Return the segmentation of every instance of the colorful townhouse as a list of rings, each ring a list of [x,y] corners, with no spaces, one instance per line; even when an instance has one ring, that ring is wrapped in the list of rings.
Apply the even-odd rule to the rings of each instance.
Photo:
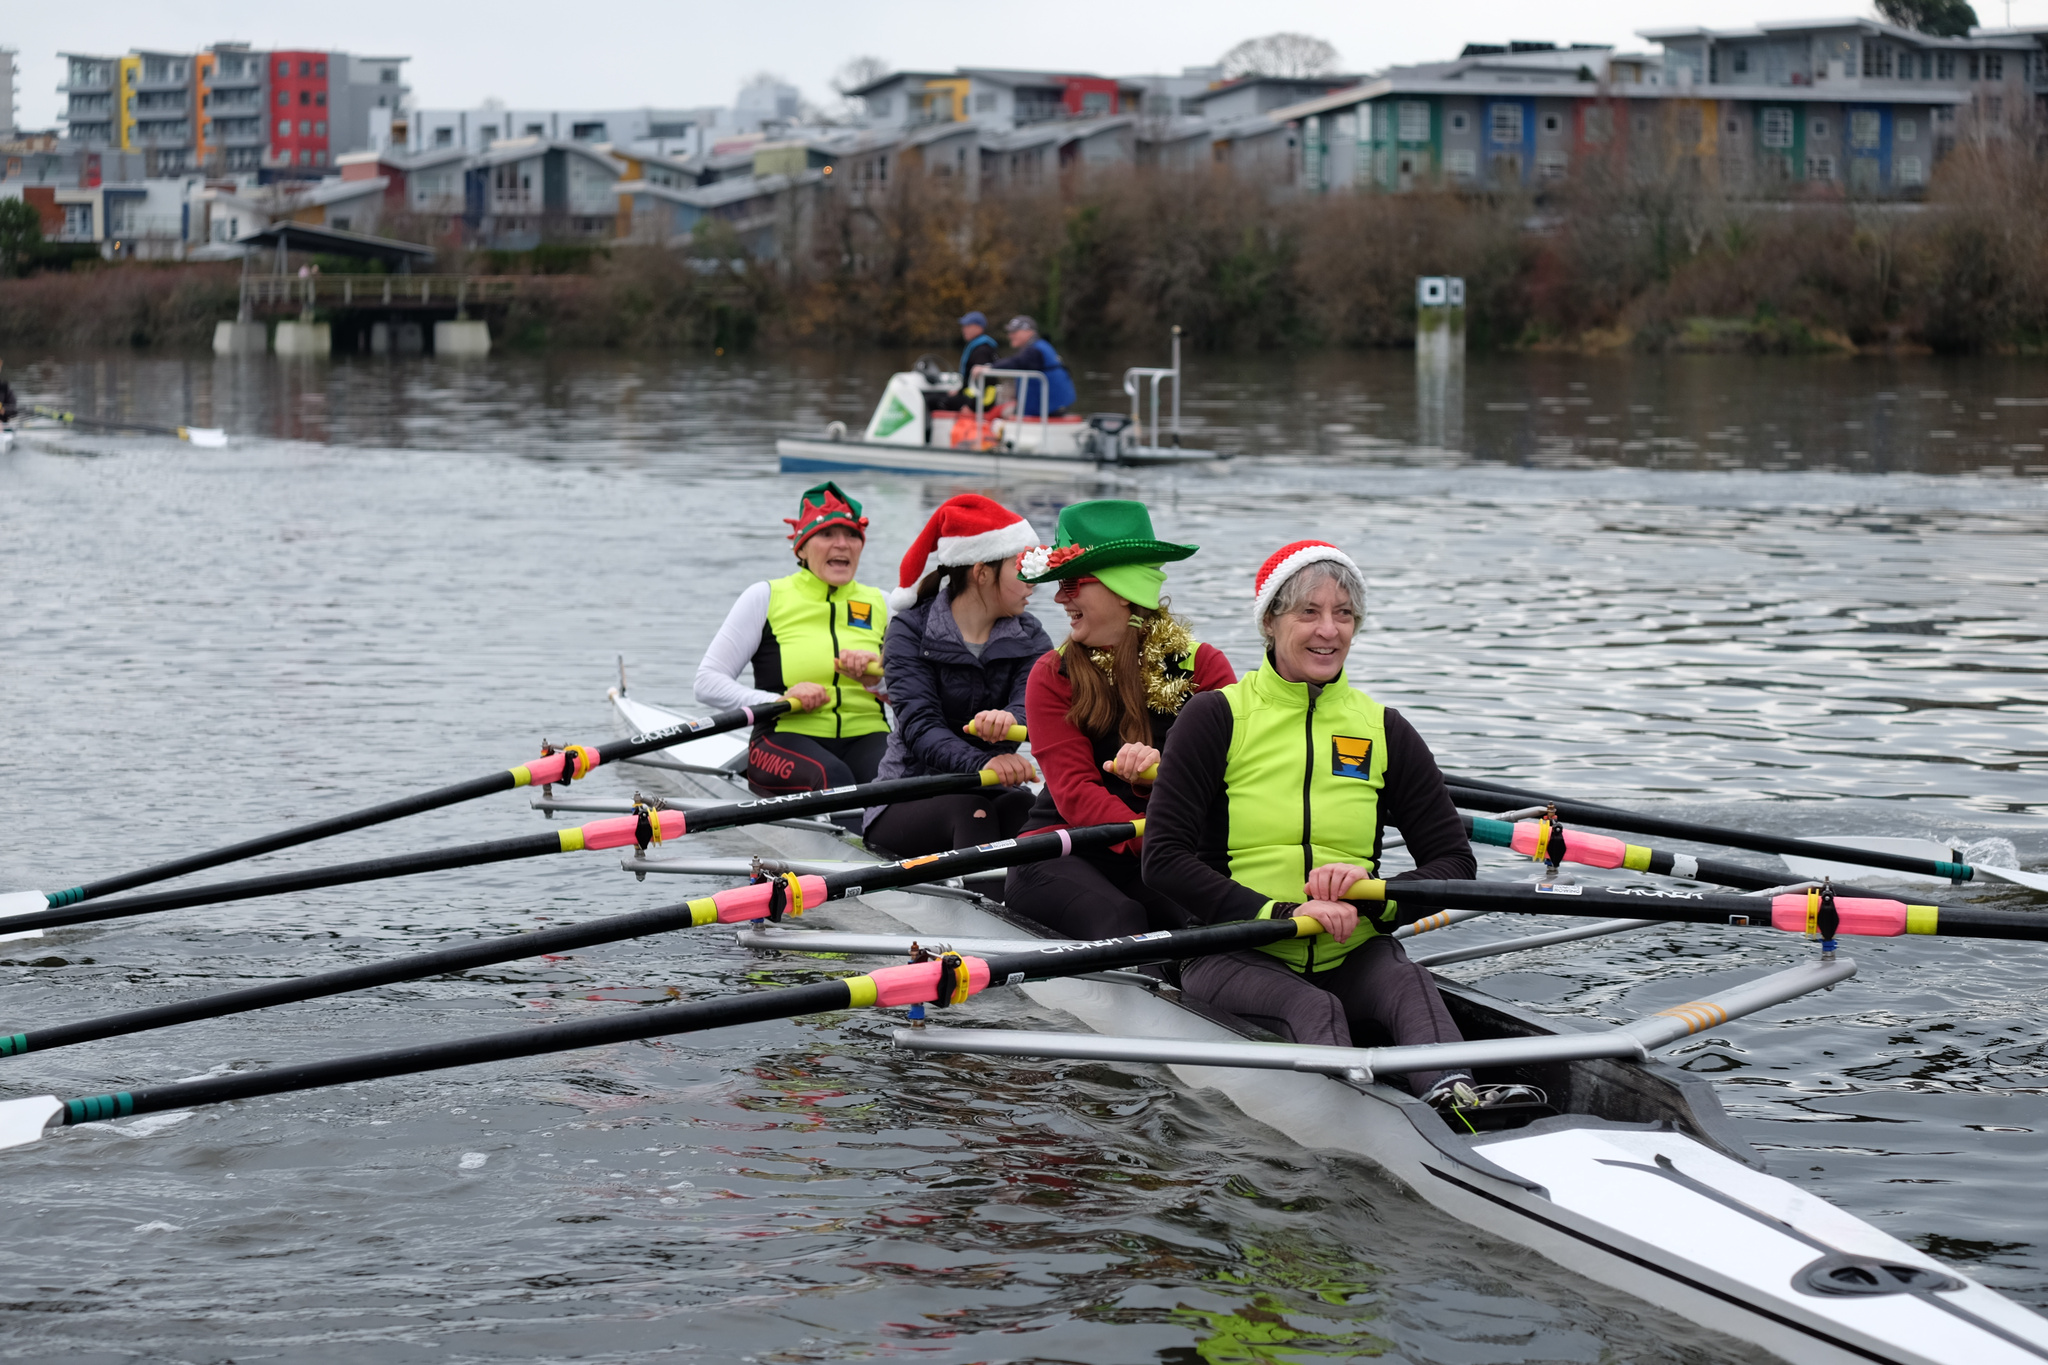
[[[1948,40],[1864,19],[1766,24],[1741,30],[1663,29],[1642,31],[1661,51],[1628,55],[1603,46],[1537,44],[1473,45],[1452,61],[1397,68],[1363,84],[1273,112],[1300,126],[1299,176],[1310,191],[1357,187],[1399,192],[1428,187],[1523,188],[1602,171],[1636,180],[1691,175],[1735,193],[1766,194],[1825,187],[1863,197],[1911,196],[1922,190],[1935,164],[1965,132],[1997,137],[2031,112],[2048,70],[2039,34],[2007,30]]]

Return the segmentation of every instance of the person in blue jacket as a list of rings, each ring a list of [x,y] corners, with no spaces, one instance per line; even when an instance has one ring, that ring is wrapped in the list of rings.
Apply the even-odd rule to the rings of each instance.
[[[982,397],[982,407],[992,409],[997,405],[993,385],[977,386],[972,379],[975,370],[987,368],[994,363],[1000,349],[987,331],[987,318],[979,310],[969,312],[959,319],[963,347],[958,366],[962,386],[955,392],[932,399],[927,403],[930,410],[973,410],[976,404],[976,388],[989,389]]]
[[[876,780],[992,769],[1002,785],[868,809],[863,834],[870,846],[902,858],[1015,838],[1032,809],[1035,767],[1007,737],[1012,726],[1025,724],[1025,684],[1035,662],[1053,647],[1045,628],[1026,610],[1033,588],[1019,579],[1019,555],[1039,542],[1029,522],[990,498],[966,493],[941,504],[904,557],[883,646],[883,664],[895,720]]]
[[[1063,415],[1075,404],[1077,395],[1073,381],[1056,350],[1039,334],[1034,319],[1020,314],[1006,323],[1006,333],[1013,354],[996,359],[989,368],[1000,370],[1031,370],[1043,372],[1047,377],[1046,386],[1019,380],[1019,415],[1029,417],[1041,416],[1041,402],[1046,400],[1049,387],[1050,416]]]

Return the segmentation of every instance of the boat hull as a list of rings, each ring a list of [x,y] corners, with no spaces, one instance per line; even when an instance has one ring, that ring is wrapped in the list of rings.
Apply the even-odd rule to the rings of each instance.
[[[1156,454],[1128,452],[1118,461],[1103,461],[1088,457],[981,451],[964,448],[897,445],[855,439],[836,441],[826,439],[782,438],[775,444],[782,472],[827,472],[852,469],[875,470],[924,475],[961,475],[1000,480],[1040,478],[1065,480],[1126,472],[1156,465],[1203,463],[1221,458],[1214,451],[1178,450]]]
[[[1662,1064],[1595,1060],[1479,1077],[1543,1084],[1564,1114],[1504,1133],[1461,1137],[1432,1109],[1395,1087],[1303,1073],[1182,1065],[1168,1067],[1184,1084],[1219,1092],[1241,1111],[1301,1145],[1365,1158],[1449,1217],[1596,1281],[1797,1362],[1896,1362],[1902,1365],[2038,1365],[2048,1360],[2048,1321],[1817,1197],[1767,1174],[1721,1110],[1710,1083]],[[1101,1034],[1237,1042],[1247,1032],[1218,1017],[1137,985],[1070,979],[1025,984],[1026,995]],[[928,943],[954,938],[1010,939],[1031,933],[1031,926],[980,903],[888,891],[859,899]],[[1568,1026],[1448,981],[1439,981],[1454,1016],[1474,1036],[1552,1033]],[[1899,1266],[1941,1287],[1890,1293],[1821,1292],[1813,1288],[1812,1271],[1842,1264]],[[823,834],[764,828],[757,834],[784,857],[846,858],[847,847]],[[722,735],[677,747],[668,756],[701,765],[744,762],[744,741]],[[675,723],[683,717],[613,694],[619,717],[638,733]],[[732,785],[708,777],[677,779],[701,794],[731,795]]]

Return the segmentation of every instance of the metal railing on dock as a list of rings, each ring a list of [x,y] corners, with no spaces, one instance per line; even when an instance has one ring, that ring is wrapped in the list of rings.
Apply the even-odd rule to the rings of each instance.
[[[500,276],[437,274],[276,276],[250,274],[242,279],[242,301],[245,312],[347,308],[462,310],[469,307],[508,302],[518,298],[576,288],[589,281],[577,276],[518,275]]]

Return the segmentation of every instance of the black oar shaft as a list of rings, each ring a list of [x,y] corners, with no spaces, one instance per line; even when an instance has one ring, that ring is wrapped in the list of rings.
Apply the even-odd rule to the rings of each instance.
[[[7,918],[7,931],[53,928],[199,906],[545,855],[564,851],[560,831],[550,832],[295,872],[290,872],[58,908]]]
[[[1942,877],[1958,881],[1971,879],[1973,869],[1964,864],[1854,848],[1667,818],[1559,798],[1532,791],[1452,777],[1446,781],[1457,804],[1495,812],[1533,804],[1554,804],[1560,819],[1627,832],[1717,844],[1754,851]]]
[[[849,809],[849,802],[861,806],[880,805],[976,791],[993,784],[993,773],[986,769],[973,772],[896,779],[766,798],[718,806],[699,806],[687,810],[687,830],[698,832]]]
[[[1618,867],[1650,874],[1706,882],[1748,890],[1763,890],[1785,885],[1787,873],[1767,871],[1719,859],[1690,857],[1659,849],[1627,845],[1625,861],[1618,863],[1577,858],[1568,853],[1565,860],[1600,867]],[[1471,840],[1499,847],[1515,848],[1515,826],[1507,822],[1461,813],[1460,818]],[[1838,895],[1876,895],[1880,893],[1837,884]],[[1566,836],[1567,848],[1574,840]]]
[[[1544,891],[1528,885],[1475,881],[1402,880],[1362,883],[1353,888],[1352,897],[1371,904],[1391,900],[1398,907],[1396,915],[1382,921],[1375,911],[1361,907],[1361,915],[1382,926],[1410,921],[1436,909],[1452,908],[1597,918],[1624,917],[1740,927],[1773,927],[1774,901],[1794,899],[1803,904],[1805,893],[1768,898],[1679,891],[1573,887]],[[1912,905],[1887,899],[1879,903],[1892,907],[1900,925],[1883,933],[2048,941],[2048,914],[1961,906]],[[1862,933],[1845,918],[1844,934]],[[1840,896],[1844,902],[1865,898]]]
[[[797,987],[782,987],[657,1007],[614,1016],[290,1066],[66,1101],[61,1118],[65,1125],[418,1073],[807,1015],[875,1003],[874,974]],[[1049,942],[1043,950],[987,958],[989,984],[1064,976],[1123,965],[1236,951],[1318,932],[1313,920],[1284,919],[1245,921],[1170,934],[1154,934],[1085,943]]]
[[[513,768],[339,815],[48,894],[52,909],[341,834],[523,786],[527,780],[525,768]],[[780,716],[791,708],[786,700],[740,709],[594,747],[595,767],[607,762],[618,762],[693,739],[749,726]]]
[[[175,426],[81,416],[74,412],[42,405],[29,405],[26,411],[32,415],[67,424],[113,431],[130,431],[177,436],[182,434],[182,429]]]

